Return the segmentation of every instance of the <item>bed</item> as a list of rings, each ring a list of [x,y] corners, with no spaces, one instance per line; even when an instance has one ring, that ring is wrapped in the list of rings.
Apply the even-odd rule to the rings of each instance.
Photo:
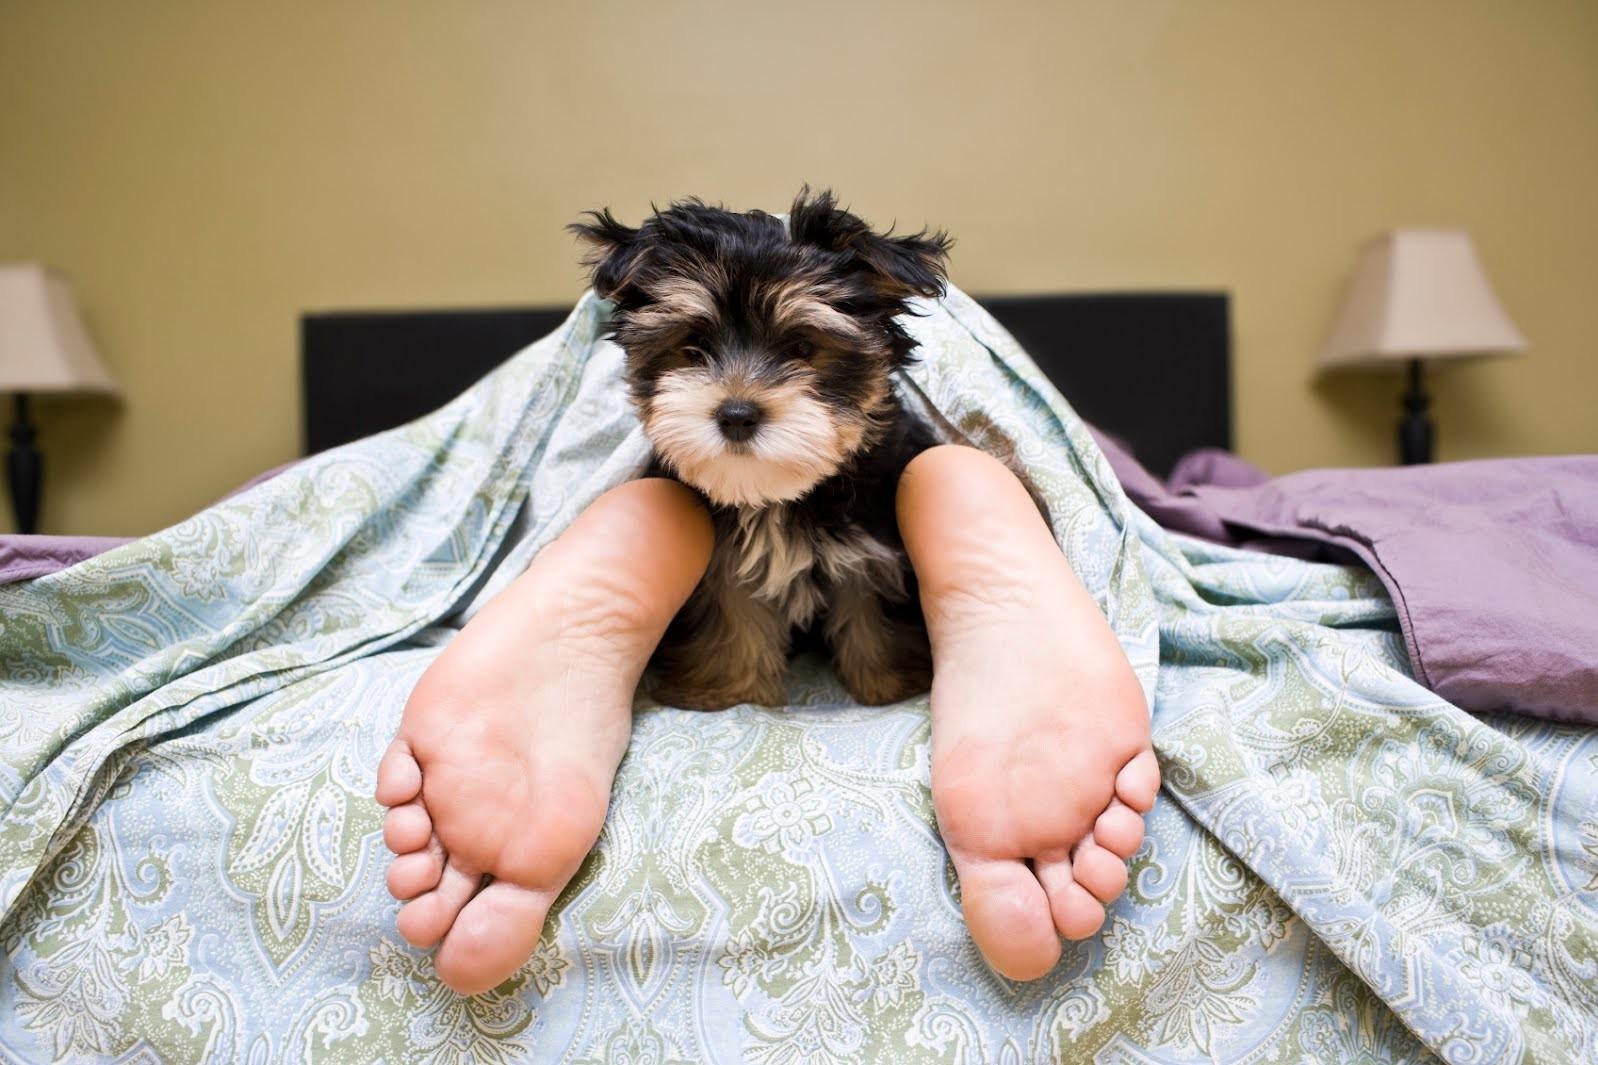
[[[1165,530],[1132,502],[1073,403],[1157,471],[1194,447],[1227,445],[1225,306],[1221,297],[1099,297],[1070,307],[1100,333],[1072,334],[1044,311],[1031,360],[1000,322],[1026,335],[1025,309],[950,293],[909,324],[929,355],[901,382],[958,437],[1011,459],[1046,503],[1061,548],[1103,607],[1150,698],[1165,785],[1124,895],[1099,936],[1071,947],[1047,979],[1017,986],[989,972],[966,939],[927,793],[925,700],[870,711],[851,704],[822,662],[797,662],[786,706],[697,715],[642,703],[600,846],[561,900],[535,958],[499,990],[463,1001],[393,931],[371,775],[411,686],[459,624],[599,492],[637,473],[648,456],[617,386],[620,353],[600,340],[609,309],[589,296],[551,328],[521,311],[431,316],[444,333],[401,355],[423,323],[407,316],[316,315],[306,318],[307,459],[172,528],[0,592],[0,1054],[16,1060],[754,1062],[1565,1061],[1598,1059],[1598,743],[1590,726],[1463,712],[1413,680],[1394,603],[1369,569],[1261,555]],[[389,403],[383,425],[348,422],[350,396],[410,374],[419,411]],[[452,339],[490,330],[492,346]]]

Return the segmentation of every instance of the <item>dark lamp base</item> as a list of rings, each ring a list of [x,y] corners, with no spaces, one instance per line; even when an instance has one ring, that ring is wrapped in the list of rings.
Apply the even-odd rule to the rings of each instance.
[[[1428,413],[1430,398],[1424,389],[1422,373],[1422,362],[1419,358],[1411,360],[1408,371],[1408,387],[1401,400],[1404,413],[1398,425],[1398,440],[1400,461],[1404,466],[1432,463],[1434,451],[1434,425]]]
[[[28,396],[20,393],[15,396],[14,421],[10,428],[10,447],[6,456],[6,469],[13,513],[18,531],[25,534],[36,533],[42,481],[42,458],[35,445],[36,430],[29,417]]]

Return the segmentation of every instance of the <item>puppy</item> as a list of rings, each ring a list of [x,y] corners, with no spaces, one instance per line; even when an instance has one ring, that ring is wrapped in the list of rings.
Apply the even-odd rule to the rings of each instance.
[[[705,577],[670,629],[652,661],[652,694],[673,705],[714,710],[740,702],[781,703],[788,656],[796,649],[825,643],[846,688],[858,702],[878,706],[928,689],[931,675],[929,648],[913,574],[896,528],[895,499],[898,478],[910,459],[936,442],[929,426],[906,410],[894,392],[893,374],[911,362],[915,343],[896,321],[910,297],[942,295],[950,240],[942,233],[878,234],[825,191],[812,196],[806,187],[794,202],[787,221],[761,211],[735,213],[694,200],[675,203],[632,229],[603,210],[570,227],[588,245],[594,289],[616,305],[612,334],[626,352],[626,382],[654,451],[654,473],[675,478],[698,492],[711,507],[717,542]]]

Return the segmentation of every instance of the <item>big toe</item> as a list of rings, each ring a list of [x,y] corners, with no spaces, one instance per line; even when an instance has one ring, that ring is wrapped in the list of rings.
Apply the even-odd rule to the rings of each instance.
[[[435,957],[435,968],[443,982],[461,995],[473,995],[489,990],[514,974],[536,950],[543,925],[555,893],[525,888],[507,881],[493,881],[474,896],[454,921]]]
[[[972,939],[989,964],[1002,975],[1013,980],[1033,980],[1047,973],[1060,958],[1060,946],[1047,898],[1035,875],[1019,860],[991,860],[956,864],[962,892],[964,914]]]

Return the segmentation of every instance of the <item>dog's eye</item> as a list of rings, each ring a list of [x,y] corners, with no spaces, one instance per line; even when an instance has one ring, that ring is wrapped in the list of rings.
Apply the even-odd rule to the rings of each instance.
[[[705,338],[698,334],[691,334],[680,343],[680,349],[683,355],[694,361],[701,361],[706,357]]]
[[[793,358],[802,359],[808,358],[815,352],[815,345],[808,340],[800,339],[788,344],[784,353]]]

